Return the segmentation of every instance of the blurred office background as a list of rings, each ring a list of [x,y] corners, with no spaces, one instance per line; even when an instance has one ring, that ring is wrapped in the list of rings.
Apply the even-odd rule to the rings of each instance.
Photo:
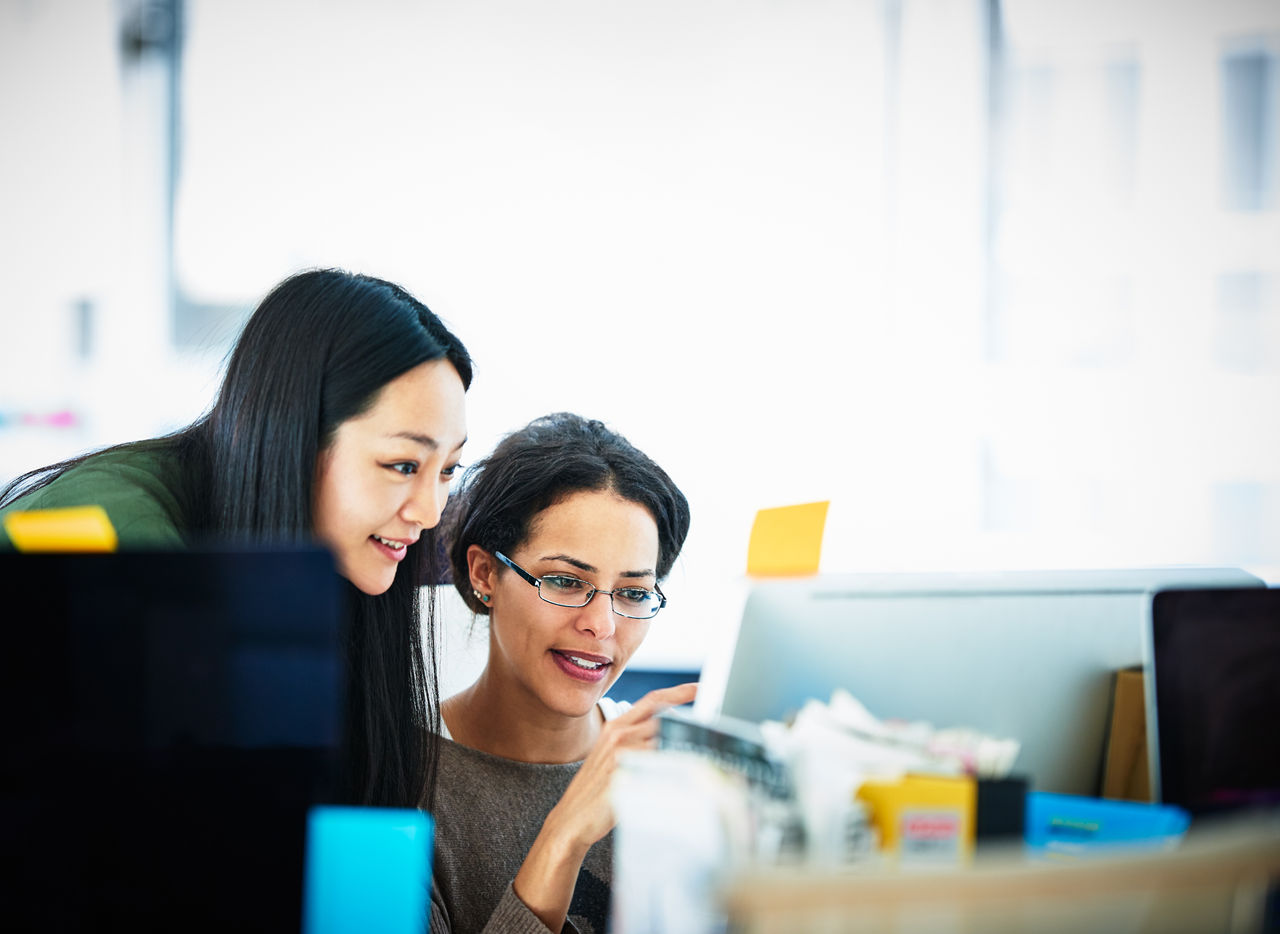
[[[668,468],[692,500],[694,531],[667,589],[672,597],[636,664],[695,669],[740,608],[747,537],[757,508],[830,498],[824,571],[1231,564],[1280,578],[1280,6],[1272,0],[355,0],[0,0],[0,282],[0,479],[83,450],[187,424],[209,403],[237,326],[272,284],[303,267],[336,265],[400,281],[455,327],[476,357],[469,463],[505,432],[548,410],[571,409],[607,420]]]

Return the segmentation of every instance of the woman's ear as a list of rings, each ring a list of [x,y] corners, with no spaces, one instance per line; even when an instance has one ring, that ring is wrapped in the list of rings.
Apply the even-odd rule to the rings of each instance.
[[[466,554],[471,587],[481,595],[477,598],[484,602],[488,602],[485,598],[491,596],[496,586],[497,576],[497,563],[492,554],[478,545],[473,544],[468,547]]]

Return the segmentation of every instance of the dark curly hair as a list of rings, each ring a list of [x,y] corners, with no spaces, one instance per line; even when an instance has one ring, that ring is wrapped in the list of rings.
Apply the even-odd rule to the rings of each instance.
[[[489,455],[468,469],[447,507],[442,528],[454,584],[465,603],[476,613],[487,615],[488,608],[472,594],[467,558],[468,547],[476,544],[487,551],[511,553],[528,537],[530,524],[538,513],[576,492],[608,490],[647,509],[656,523],[660,545],[656,573],[659,581],[667,576],[689,531],[690,513],[686,497],[661,467],[602,422],[563,412],[541,417],[505,437]]]

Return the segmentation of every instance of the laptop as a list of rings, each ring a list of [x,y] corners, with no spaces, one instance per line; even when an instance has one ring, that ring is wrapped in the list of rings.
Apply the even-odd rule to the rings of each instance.
[[[1156,593],[1151,603],[1146,710],[1153,795],[1159,801],[1183,807],[1194,816],[1280,806],[1280,642],[1280,589],[1173,589]]]
[[[1142,662],[1147,610],[1153,593],[1172,587],[1263,587],[1259,578],[1235,568],[1173,567],[1050,571],[821,575],[810,578],[758,582],[751,591],[728,662],[705,673],[698,700],[705,710],[750,721],[784,720],[811,698],[826,702],[835,688],[845,688],[879,719],[927,720],[936,727],[968,727],[1022,744],[1013,771],[1028,777],[1033,790],[1086,795],[1099,794],[1114,672]]]
[[[313,805],[334,801],[343,710],[342,583],[327,552],[317,548],[209,550],[60,555],[0,553],[0,591],[5,602],[0,684],[6,715],[3,765],[0,769],[1,836],[6,865],[0,923],[11,930],[154,929],[300,930],[307,814]]]

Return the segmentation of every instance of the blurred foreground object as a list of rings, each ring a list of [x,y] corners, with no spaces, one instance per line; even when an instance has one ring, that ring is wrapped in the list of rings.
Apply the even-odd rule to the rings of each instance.
[[[352,934],[376,930],[380,934],[415,934],[422,931],[428,915],[434,823],[431,816],[417,809],[335,806],[316,806],[309,811],[307,823],[303,934]]]
[[[1280,878],[1280,820],[1274,815],[1268,820],[1215,825],[1191,834],[1178,849],[1099,858],[1063,864],[1025,861],[1018,850],[977,860],[972,867],[961,869],[923,869],[899,873],[881,865],[848,870],[776,867],[739,873],[722,891],[728,923],[740,934],[826,932],[932,932],[942,930],[1001,932],[1147,932],[1266,931],[1276,922],[1265,917],[1268,884]]]

